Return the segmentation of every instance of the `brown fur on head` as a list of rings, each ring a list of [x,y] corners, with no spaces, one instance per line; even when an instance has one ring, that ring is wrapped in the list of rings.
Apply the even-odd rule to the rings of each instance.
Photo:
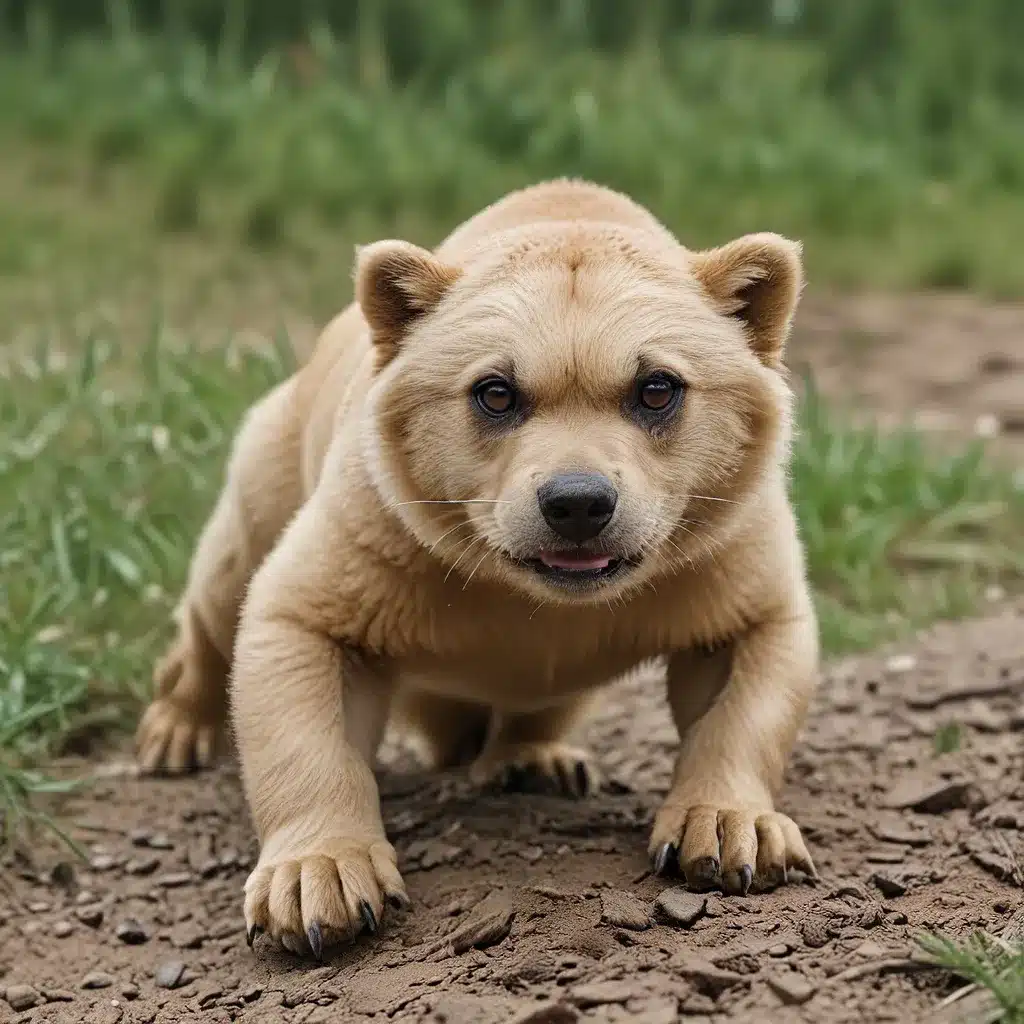
[[[405,242],[380,242],[359,252],[355,289],[376,346],[378,370],[368,405],[374,422],[365,434],[370,464],[381,498],[438,558],[505,582],[541,599],[607,600],[712,552],[766,474],[779,468],[789,433],[790,393],[778,369],[802,282],[798,245],[773,234],[750,235],[713,250],[693,254],[656,236],[615,225],[553,222],[505,232],[454,267]],[[595,537],[566,539],[542,512],[539,494],[549,480],[581,473],[610,487],[614,509],[606,526]]]

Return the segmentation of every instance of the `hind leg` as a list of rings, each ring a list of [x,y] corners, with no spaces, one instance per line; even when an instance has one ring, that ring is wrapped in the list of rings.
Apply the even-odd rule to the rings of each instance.
[[[210,765],[222,741],[227,712],[227,693],[231,646],[238,613],[248,574],[229,497],[223,494],[203,533],[192,564],[189,581],[178,610],[178,632],[168,651],[155,667],[154,678],[156,694],[140,721],[136,736],[139,765],[144,773],[163,771],[175,774]]]
[[[440,770],[466,765],[475,759],[481,751],[487,736],[490,719],[490,709],[469,702],[414,690],[403,690],[395,701],[394,714],[401,724],[413,732],[419,743],[421,755],[429,768]]]
[[[578,798],[597,791],[601,784],[599,773],[588,751],[567,742],[567,737],[584,716],[592,703],[589,698],[580,698],[536,712],[512,714],[493,712],[487,739],[481,752],[470,768],[471,776],[480,785],[498,785],[511,791],[552,792]]]
[[[294,430],[290,428],[289,385],[277,388],[251,410],[237,436],[221,496],[199,539],[190,567],[186,588],[177,610],[178,634],[154,671],[156,695],[140,721],[135,739],[141,771],[179,773],[210,765],[224,738],[232,651],[241,605],[248,582],[300,501],[299,464]]]

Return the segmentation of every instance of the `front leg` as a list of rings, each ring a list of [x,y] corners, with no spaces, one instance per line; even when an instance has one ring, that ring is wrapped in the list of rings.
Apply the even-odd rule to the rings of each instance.
[[[790,818],[775,811],[773,800],[782,782],[785,767],[816,682],[818,654],[817,630],[813,614],[809,611],[758,624],[736,638],[729,646],[710,653],[693,650],[673,655],[667,668],[668,697],[681,742],[671,789],[655,820],[649,850],[657,873],[679,864],[689,884],[705,888],[720,878],[726,891],[747,893],[755,876],[763,886],[785,881],[789,867],[816,874],[799,829]]]
[[[385,834],[371,764],[386,721],[391,688],[389,679],[371,664],[343,653],[327,626],[330,591],[318,590],[314,568],[326,560],[311,558],[305,540],[316,545],[318,532],[304,530],[303,515],[254,580],[240,624],[232,688],[232,714],[246,793],[261,842],[259,861],[245,884],[244,910],[249,941],[262,930],[294,952],[312,951],[318,958],[325,947],[378,927],[386,903],[406,905],[408,900],[394,851]]]

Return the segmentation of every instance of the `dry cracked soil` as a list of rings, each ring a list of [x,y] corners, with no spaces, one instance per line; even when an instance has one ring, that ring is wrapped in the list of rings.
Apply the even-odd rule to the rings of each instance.
[[[687,890],[679,880],[651,878],[645,856],[647,830],[669,775],[674,736],[656,669],[618,683],[588,733],[612,784],[602,794],[581,801],[526,795],[480,795],[460,774],[428,775],[413,770],[399,747],[387,749],[381,771],[385,815],[415,905],[388,918],[378,938],[358,941],[323,964],[299,961],[260,940],[246,948],[239,892],[257,851],[232,763],[188,780],[139,779],[120,760],[106,763],[100,782],[71,799],[63,811],[92,858],[87,866],[45,843],[10,862],[0,892],[0,982],[7,1019],[20,1022],[341,1021],[478,1022],[482,1024],[693,1020],[838,1022],[942,1020],[937,1008],[959,983],[920,962],[914,936],[928,928],[963,937],[978,928],[1008,937],[1024,932],[1024,605],[1017,601],[977,621],[938,626],[909,644],[829,665],[788,775],[780,805],[803,825],[822,877],[742,898]],[[934,738],[959,722],[959,749],[938,754]]]

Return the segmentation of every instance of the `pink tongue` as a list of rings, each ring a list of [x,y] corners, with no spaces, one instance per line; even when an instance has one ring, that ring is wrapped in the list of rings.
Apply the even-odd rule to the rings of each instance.
[[[611,563],[611,555],[575,555],[564,552],[542,552],[540,556],[540,561],[549,568],[580,571],[592,571],[606,568]]]

